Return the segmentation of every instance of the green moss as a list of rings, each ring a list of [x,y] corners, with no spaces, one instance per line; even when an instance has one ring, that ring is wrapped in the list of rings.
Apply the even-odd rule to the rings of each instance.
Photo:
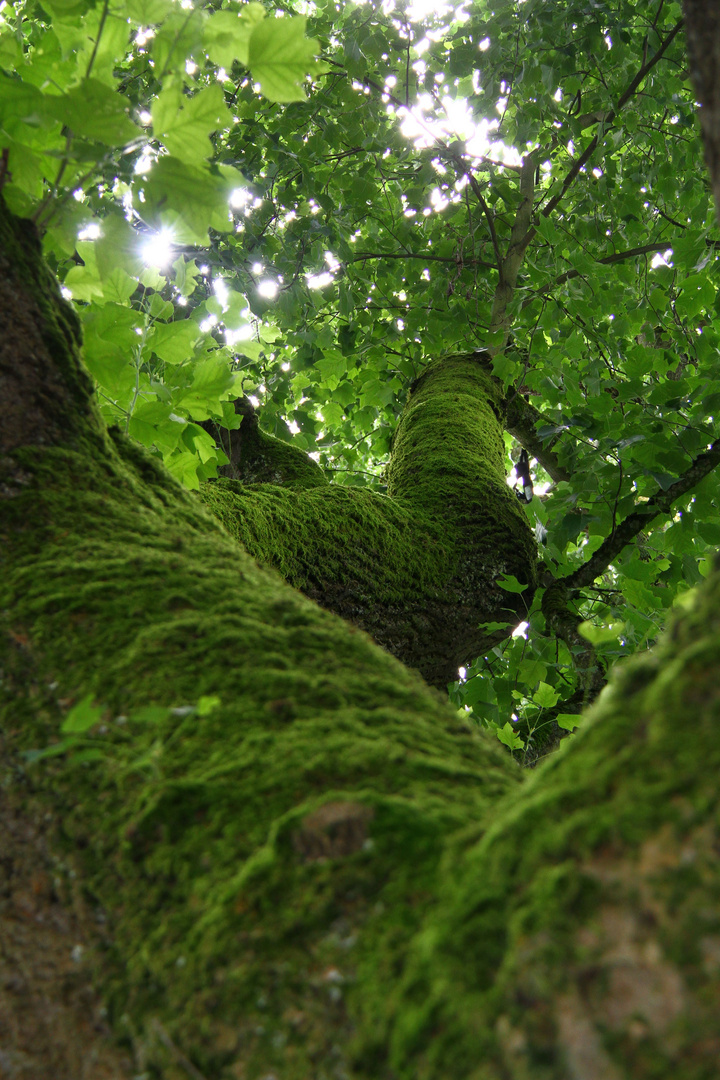
[[[285,579],[324,606],[365,629],[404,663],[419,669],[429,682],[443,687],[456,676],[458,666],[492,646],[499,638],[480,629],[483,623],[519,620],[530,602],[536,578],[536,549],[524,515],[505,482],[499,405],[495,386],[473,357],[450,357],[430,366],[413,390],[395,437],[388,474],[389,497],[362,490],[319,485],[304,491],[301,479],[289,488],[224,480],[204,486],[200,496],[225,526],[259,561],[279,571]],[[530,586],[522,597],[504,592],[496,582],[507,573]],[[272,466],[265,461],[265,473],[272,476]]]
[[[465,729],[438,697],[364,636],[290,589],[279,577],[258,567],[190,495],[164,480],[155,485],[156,464],[117,435],[118,454],[100,461],[61,449],[23,453],[23,466],[34,482],[3,508],[5,570],[0,608],[12,614],[3,635],[1,719],[15,750],[41,747],[57,737],[58,702],[89,691],[104,707],[105,732],[90,738],[100,760],[40,762],[31,778],[60,822],[57,841],[69,868],[80,874],[90,902],[106,911],[113,943],[100,969],[114,1021],[127,1014],[152,1059],[162,1060],[162,1047],[153,1047],[149,1023],[155,1015],[202,1070],[220,1080],[242,1061],[252,1078],[281,1061],[286,1078],[307,1078],[314,1059],[351,1039],[353,1002],[377,968],[375,949],[383,949],[382,971],[401,963],[403,946],[432,901],[444,838],[513,783],[514,771],[500,752]],[[205,717],[170,713],[151,724],[134,718],[142,705],[191,706],[203,695],[217,695],[222,703]],[[329,803],[341,807],[327,822],[318,810]]]
[[[494,810],[493,823],[475,843],[447,851],[446,888],[410,954],[393,1029],[391,1059],[398,1078],[456,1076],[489,1080],[558,1080],[584,1075],[579,1041],[607,1076],[709,1080],[716,1068],[720,967],[710,955],[720,937],[720,888],[714,851],[720,814],[716,777],[720,767],[718,671],[720,664],[720,578],[715,577],[653,655],[622,669],[575,736],[522,787]]]

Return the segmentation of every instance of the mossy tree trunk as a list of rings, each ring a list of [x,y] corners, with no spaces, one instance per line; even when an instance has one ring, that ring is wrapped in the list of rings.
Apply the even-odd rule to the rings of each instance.
[[[323,606],[371,633],[389,651],[443,690],[457,675],[458,667],[502,640],[528,611],[536,582],[536,546],[524,515],[505,481],[502,425],[504,404],[495,382],[484,369],[485,354],[447,357],[429,366],[413,387],[394,439],[388,471],[388,495],[327,484],[319,467],[301,452],[261,432],[247,413],[229,451],[233,467],[243,480],[225,479],[204,486],[202,499],[248,551]],[[497,584],[506,575],[512,575],[526,587],[522,595],[510,593]],[[483,628],[492,623],[506,628],[489,632]]]
[[[21,224],[3,216],[0,261],[0,539],[1,683],[5,816],[23,814],[50,830],[57,893],[79,921],[114,1032],[132,1044],[134,1063],[118,1062],[112,1075],[300,1080],[335,1077],[447,1080],[613,1080],[646,1077],[710,1080],[720,1055],[720,877],[718,866],[720,580],[716,574],[654,655],[629,670],[600,701],[582,732],[528,779],[499,748],[471,731],[437,693],[351,625],[316,605],[255,561],[204,508],[140,450],[102,430],[79,359],[75,323]],[[417,389],[396,439],[392,510],[374,530],[395,528],[399,514],[433,515],[448,501],[437,481],[458,465],[442,442],[472,414],[457,383],[477,388],[476,367],[432,370]],[[26,1080],[47,1076],[48,1065],[7,1011],[47,1000],[25,968],[4,981],[2,1063]],[[476,573],[480,510],[467,475],[452,508],[452,575]],[[52,744],[69,705],[87,695],[102,705],[102,726],[58,755],[30,765],[22,753]],[[54,1048],[53,1077],[77,1080],[77,1042],[92,1051],[92,1035],[78,1022],[65,1043]],[[13,876],[21,868],[5,861],[4,942],[13,942]],[[281,528],[281,491],[254,532]],[[61,1009],[66,984],[51,984]]]

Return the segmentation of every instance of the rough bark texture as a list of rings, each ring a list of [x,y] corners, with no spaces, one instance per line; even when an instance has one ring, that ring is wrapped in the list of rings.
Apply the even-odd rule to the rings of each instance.
[[[94,972],[114,1030],[135,1055],[129,1077],[309,1080],[715,1080],[720,1049],[720,810],[716,779],[720,761],[720,576],[714,575],[653,656],[629,667],[599,702],[583,731],[529,778],[521,779],[511,760],[476,734],[428,687],[362,634],[259,567],[193,497],[125,439],[108,440],[74,388],[84,385],[73,338],[46,332],[60,302],[42,277],[17,275],[12,253],[5,266],[11,292],[33,316],[15,342],[16,362],[59,371],[55,426],[29,424],[18,446],[15,425],[3,428],[0,487],[0,714],[7,823],[20,812],[52,833],[54,891],[94,945]],[[54,743],[70,702],[89,692],[103,707],[102,726],[33,766],[21,752]],[[61,1005],[67,988],[28,969],[24,983],[12,984],[5,951],[2,1005],[9,1015]],[[53,1080],[77,1080],[77,1046],[91,1051],[94,1036],[67,1010],[68,1024],[75,1026],[51,1063]],[[47,1080],[49,1063],[31,1049],[9,1076]],[[21,1026],[2,1017],[4,1055],[19,1049]],[[6,244],[16,234],[4,218]],[[413,439],[414,419],[401,437]]]
[[[536,546],[524,515],[504,479],[500,396],[477,356],[448,357],[430,366],[414,386],[394,439],[388,474],[388,495],[323,484],[319,468],[302,467],[303,453],[288,461],[290,447],[250,426],[246,418],[234,439],[236,467],[244,479],[265,478],[276,483],[248,483],[225,479],[203,487],[202,498],[227,528],[257,560],[278,570],[286,580],[326,608],[366,630],[390,652],[440,688],[457,678],[457,668],[508,635],[508,629],[487,633],[482,625],[498,621],[511,628],[524,616],[531,601],[536,579]],[[505,591],[497,583],[507,573],[528,587],[522,595]]]

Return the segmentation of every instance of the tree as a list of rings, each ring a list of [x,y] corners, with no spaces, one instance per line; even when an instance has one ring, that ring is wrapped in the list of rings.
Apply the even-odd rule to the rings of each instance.
[[[718,1055],[716,628],[718,577],[708,569],[717,531],[715,231],[674,3],[643,10],[532,3],[446,14],[419,30],[408,11],[326,5],[313,10],[308,40],[303,17],[249,5],[191,9],[156,0],[115,7],[60,0],[3,9],[1,326],[2,680],[6,902],[2,947],[19,970],[3,984],[4,1055],[15,1076],[79,1076],[100,1053],[107,1075],[254,1077],[711,1077]],[[520,503],[503,481],[513,437],[534,457],[547,497],[525,507],[549,535],[541,565]],[[524,774],[493,732],[526,763],[576,719],[616,658],[637,651],[563,749]],[[82,993],[89,973],[132,1062],[99,1047]],[[469,101],[477,122],[502,113],[491,145],[476,132],[449,143],[438,118]],[[173,243],[172,271],[144,268],[137,242]],[[389,652],[443,686],[464,659],[469,665],[449,704]],[[82,938],[91,958],[68,990],[69,933]],[[671,605],[681,600],[670,634],[648,652]],[[43,920],[41,945],[24,931],[21,915]],[[388,652],[326,608],[370,629]],[[528,636],[507,637],[524,613]]]

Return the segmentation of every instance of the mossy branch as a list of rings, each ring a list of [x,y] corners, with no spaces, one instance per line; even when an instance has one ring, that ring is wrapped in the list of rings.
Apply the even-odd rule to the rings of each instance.
[[[539,463],[555,483],[570,481],[570,473],[560,462],[552,448],[557,441],[557,436],[548,441],[541,439],[537,432],[538,425],[547,423],[547,418],[519,393],[511,389],[507,394],[505,428]]]

